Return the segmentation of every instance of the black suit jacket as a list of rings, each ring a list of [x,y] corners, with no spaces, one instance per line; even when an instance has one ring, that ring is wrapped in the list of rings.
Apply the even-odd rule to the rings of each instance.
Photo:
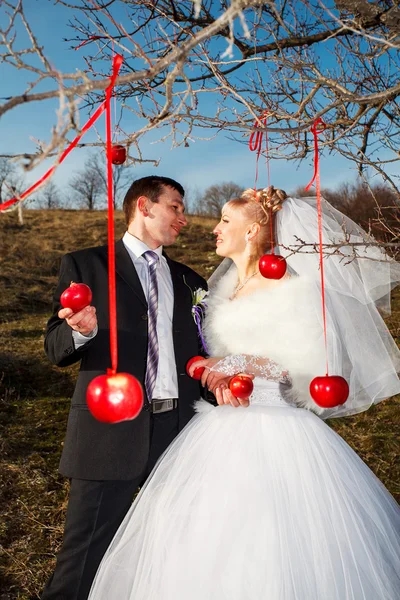
[[[105,424],[98,421],[89,412],[86,402],[86,390],[90,381],[111,367],[110,354],[108,303],[108,253],[107,246],[83,250],[65,255],[62,260],[59,283],[54,297],[53,315],[48,322],[45,340],[45,349],[50,361],[59,366],[68,366],[80,360],[80,370],[71,404],[66,435],[60,465],[60,472],[67,477],[96,480],[127,480],[140,476],[146,465],[149,451],[150,413],[143,410],[135,420],[116,424]],[[148,341],[147,304],[139,278],[122,240],[115,244],[116,258],[116,281],[119,372],[131,372],[144,386]],[[191,290],[199,288],[208,289],[205,280],[187,266],[171,260],[165,255],[171,272],[174,294],[174,304],[172,328],[179,389],[179,429],[183,428],[193,415],[193,403],[201,394],[200,384],[186,375],[185,367],[189,358],[200,353],[198,333],[191,312],[192,305]],[[59,300],[61,293],[70,285],[71,281],[87,283],[93,292],[92,304],[96,307],[99,331],[94,338],[78,350],[74,349],[71,329],[64,320],[59,319],[57,314],[61,306]]]

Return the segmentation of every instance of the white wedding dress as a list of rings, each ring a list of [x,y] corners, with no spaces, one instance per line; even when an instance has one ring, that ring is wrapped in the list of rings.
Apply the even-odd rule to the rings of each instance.
[[[394,600],[400,598],[400,509],[388,491],[350,447],[309,408],[315,407],[308,395],[308,383],[314,376],[324,373],[324,353],[320,326],[308,311],[313,301],[307,294],[307,285],[299,278],[288,280],[270,292],[260,292],[229,301],[234,281],[231,275],[224,277],[210,302],[205,330],[211,356],[231,356],[227,365],[254,363],[251,355],[269,358],[255,380],[249,408],[215,407],[202,400],[197,403],[197,414],[164,454],[131,508],[102,561],[91,591],[90,600]],[[279,365],[288,372],[294,387],[290,392],[287,379],[279,373]]]

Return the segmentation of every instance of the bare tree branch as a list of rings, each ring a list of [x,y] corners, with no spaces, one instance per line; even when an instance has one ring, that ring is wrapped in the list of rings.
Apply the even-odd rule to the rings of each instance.
[[[321,0],[287,0],[281,4],[271,0],[232,0],[223,3],[212,0],[157,0],[111,0],[98,3],[87,0],[78,3],[58,1],[71,12],[71,24],[77,35],[68,41],[83,56],[87,68],[73,73],[61,73],[52,66],[24,12],[24,0],[4,0],[0,9],[0,62],[37,76],[23,92],[4,98],[0,108],[0,117],[20,105],[60,98],[59,118],[49,141],[39,141],[37,154],[24,153],[25,167],[30,169],[48,156],[57,155],[67,142],[71,133],[80,132],[79,117],[81,109],[92,109],[100,101],[107,86],[113,48],[124,55],[124,64],[115,90],[124,116],[130,113],[135,120],[135,131],[120,130],[122,140],[134,153],[133,161],[147,160],[140,148],[143,136],[152,130],[159,129],[159,140],[171,140],[173,146],[187,145],[209,131],[209,139],[219,131],[230,132],[241,142],[254,128],[254,123],[266,110],[270,158],[302,160],[313,150],[308,131],[315,119],[322,117],[328,126],[320,141],[321,150],[339,153],[356,164],[360,173],[374,169],[400,196],[395,170],[400,159],[400,64],[400,8],[395,0],[356,0],[351,3],[341,0],[329,4]],[[25,29],[28,41],[25,45],[18,42],[21,27]],[[46,92],[37,90],[44,82],[48,83]],[[210,98],[215,108],[210,111]]]

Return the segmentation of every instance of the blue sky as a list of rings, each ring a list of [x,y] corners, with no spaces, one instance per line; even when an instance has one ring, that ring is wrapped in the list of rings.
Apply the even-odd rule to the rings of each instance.
[[[160,166],[156,168],[148,165],[139,165],[132,170],[132,177],[136,178],[153,173],[167,175],[176,179],[192,191],[203,191],[207,186],[231,180],[244,187],[254,185],[255,153],[250,153],[246,145],[231,141],[225,133],[210,141],[197,141],[190,144],[189,148],[171,148],[171,142],[152,144],[152,134],[140,144],[145,158],[161,159]],[[70,72],[83,67],[84,48],[76,51],[69,48],[70,44],[63,41],[63,37],[72,37],[75,33],[67,24],[71,11],[49,0],[30,0],[25,3],[28,20],[51,62],[59,70]],[[47,101],[18,107],[0,119],[0,153],[11,153],[32,152],[36,149],[35,139],[50,139],[52,126],[56,121],[57,101]],[[281,160],[271,161],[271,181],[275,186],[284,188],[289,191],[307,184],[313,173],[312,156],[300,164]],[[323,187],[335,187],[343,182],[354,180],[356,176],[354,165],[339,156],[330,155],[321,159],[321,181]],[[2,98],[23,92],[34,76],[0,64],[0,94]],[[82,165],[87,155],[87,150],[75,149],[57,171],[54,181],[62,188],[67,189],[71,177]],[[48,161],[27,175],[27,183],[35,182],[52,163]],[[261,158],[259,184],[267,185],[267,171]],[[98,130],[104,140],[104,120],[101,116],[98,125]],[[130,124],[126,116],[124,128],[134,127],[135,123]],[[88,132],[83,141],[90,141],[92,134]],[[82,124],[86,119],[86,115],[82,115]]]

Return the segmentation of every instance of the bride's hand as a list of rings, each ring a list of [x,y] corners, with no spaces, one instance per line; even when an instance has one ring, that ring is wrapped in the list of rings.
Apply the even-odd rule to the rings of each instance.
[[[213,390],[213,392],[219,405],[229,404],[235,407],[243,406],[244,407],[249,407],[249,399],[240,399],[235,397],[231,391],[229,387],[229,382],[232,377],[225,377],[225,381],[220,382],[218,386]]]
[[[245,375],[251,379],[254,379],[254,375],[247,373],[236,373],[234,374],[221,371],[213,370],[207,372],[206,379],[206,383],[209,390],[215,395],[218,401],[216,393],[217,388],[222,388],[222,392],[227,389],[227,393],[222,395],[224,401],[220,404],[229,403],[235,406],[239,406],[239,404],[244,406],[248,406],[247,400],[243,403],[234,396],[230,391],[229,387],[229,383],[233,376],[241,374]]]

